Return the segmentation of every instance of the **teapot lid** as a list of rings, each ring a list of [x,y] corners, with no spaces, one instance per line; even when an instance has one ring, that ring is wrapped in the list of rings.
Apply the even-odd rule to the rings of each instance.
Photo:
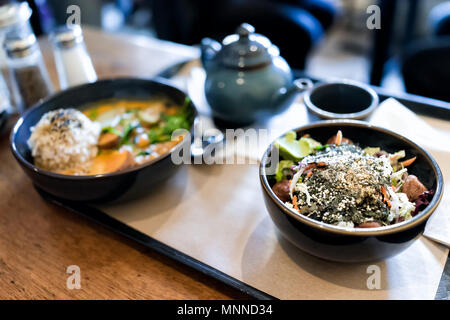
[[[268,38],[259,34],[254,33],[255,31],[254,27],[246,23],[242,23],[237,29],[235,34],[227,36],[222,42],[223,46],[220,52],[220,60],[224,65],[241,69],[253,68],[262,66],[270,63],[273,56],[278,56],[279,52],[278,48],[272,44]]]

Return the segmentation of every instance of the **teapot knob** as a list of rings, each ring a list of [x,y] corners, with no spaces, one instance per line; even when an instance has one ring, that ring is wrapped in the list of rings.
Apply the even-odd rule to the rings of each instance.
[[[255,28],[251,25],[247,23],[243,23],[237,28],[236,33],[241,37],[247,37],[251,34],[255,32]]]
[[[201,60],[204,67],[206,69],[209,67],[219,51],[221,50],[221,44],[214,40],[209,38],[203,38],[201,42]]]

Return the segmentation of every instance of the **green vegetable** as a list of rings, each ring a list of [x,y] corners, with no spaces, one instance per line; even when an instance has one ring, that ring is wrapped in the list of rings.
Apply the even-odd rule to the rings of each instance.
[[[129,143],[129,136],[131,132],[139,126],[138,124],[134,123],[128,123],[125,128],[124,131],[121,136],[121,144],[125,144]]]
[[[164,117],[165,123],[163,127],[163,132],[168,135],[172,134],[175,130],[180,129],[184,129],[189,130],[190,126],[188,122],[184,116],[180,115],[165,115]]]
[[[152,129],[147,133],[150,143],[151,144],[159,142],[163,142],[170,141],[171,137],[171,136],[164,133],[162,128],[156,128]]]
[[[406,154],[404,150],[401,150],[393,154],[390,154],[390,163],[392,167],[394,172],[396,172],[404,167],[400,164],[399,164],[398,160],[403,158],[407,155]]]
[[[134,114],[132,113],[136,114],[140,112],[139,111],[143,110],[139,108],[130,108],[132,109],[127,109],[126,113],[130,114]]]
[[[184,102],[181,108],[181,113],[186,114],[187,111],[189,111],[189,106],[191,102],[191,99],[188,97],[186,97]]]
[[[407,169],[405,168],[394,172],[391,176],[391,183],[396,187],[402,186],[404,182],[402,178],[404,173],[407,172]]]
[[[404,150],[401,150],[397,152],[392,155],[391,156],[391,161],[395,161],[403,158],[407,155],[406,154]]]
[[[115,134],[121,137],[122,137],[122,132],[121,132],[116,129],[112,127],[109,126],[104,128],[103,127],[102,132],[110,132]]]
[[[275,147],[279,148],[280,154],[285,160],[300,161],[304,157],[314,152],[316,148],[323,146],[318,142],[311,138],[304,137],[299,140],[296,140],[296,133],[293,131],[287,133],[284,137],[280,138],[275,142]]]
[[[113,133],[121,137],[120,145],[129,143],[129,136],[132,131],[139,126],[138,124],[134,123],[128,123],[125,128],[123,132],[121,132],[118,130],[114,128],[109,126],[102,129],[102,132],[108,132]]]
[[[315,150],[322,150],[327,148],[331,146],[329,144],[325,144],[327,145],[319,146],[315,147]]]
[[[150,152],[146,151],[142,151],[138,153],[137,156],[145,156],[150,155]]]
[[[379,153],[381,149],[378,147],[367,147],[362,151],[371,156],[374,156],[378,151]]]
[[[278,163],[275,177],[277,182],[278,182],[287,178],[285,173],[286,173],[287,170],[290,170],[287,172],[293,172],[289,169],[294,165],[294,162],[290,160],[282,160]]]
[[[188,97],[186,97],[184,102],[181,108],[180,107],[180,111],[178,114],[182,116],[186,120],[188,128],[186,129],[189,129],[194,119],[193,120],[194,113],[193,115],[193,111],[190,105],[191,103],[191,99]]]
[[[94,108],[96,109],[94,109],[90,112],[88,118],[89,116],[90,120],[95,120],[97,118],[98,114],[98,109]]]

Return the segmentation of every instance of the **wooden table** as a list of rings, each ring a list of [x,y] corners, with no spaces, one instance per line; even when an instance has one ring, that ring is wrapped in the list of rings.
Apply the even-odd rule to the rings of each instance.
[[[221,283],[111,232],[75,214],[48,203],[40,197],[13,157],[9,149],[9,140],[8,133],[3,133],[0,137],[0,299],[213,299],[248,298],[243,294]],[[198,55],[198,51],[192,48],[136,36],[113,35],[90,29],[85,29],[85,40],[100,79],[117,76],[150,77],[171,64]],[[70,265],[78,265],[81,270],[81,290],[69,290],[66,286],[67,277],[66,268]],[[56,72],[50,48],[46,40],[42,38],[41,46],[52,80],[57,83]],[[13,125],[13,119],[8,126]]]

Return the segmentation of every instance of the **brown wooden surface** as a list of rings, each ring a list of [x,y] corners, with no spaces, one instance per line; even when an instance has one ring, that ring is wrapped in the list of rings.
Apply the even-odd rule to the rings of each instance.
[[[0,298],[5,299],[184,299],[223,299],[248,297],[223,284],[109,231],[75,214],[44,201],[37,193],[28,179],[22,171],[10,152],[8,131],[0,136]],[[192,49],[179,46],[173,46],[144,41],[139,38],[105,34],[95,30],[85,30],[86,42],[100,78],[107,77],[132,75],[144,77],[149,76],[172,60],[181,60],[186,56],[192,55]],[[70,265],[78,265],[81,270],[81,290],[66,289],[66,268]],[[52,79],[56,84],[56,74],[48,44],[44,38],[41,45]],[[156,45],[159,49],[169,50],[171,54],[158,54],[150,49]],[[9,121],[9,126],[13,126],[13,121]]]

